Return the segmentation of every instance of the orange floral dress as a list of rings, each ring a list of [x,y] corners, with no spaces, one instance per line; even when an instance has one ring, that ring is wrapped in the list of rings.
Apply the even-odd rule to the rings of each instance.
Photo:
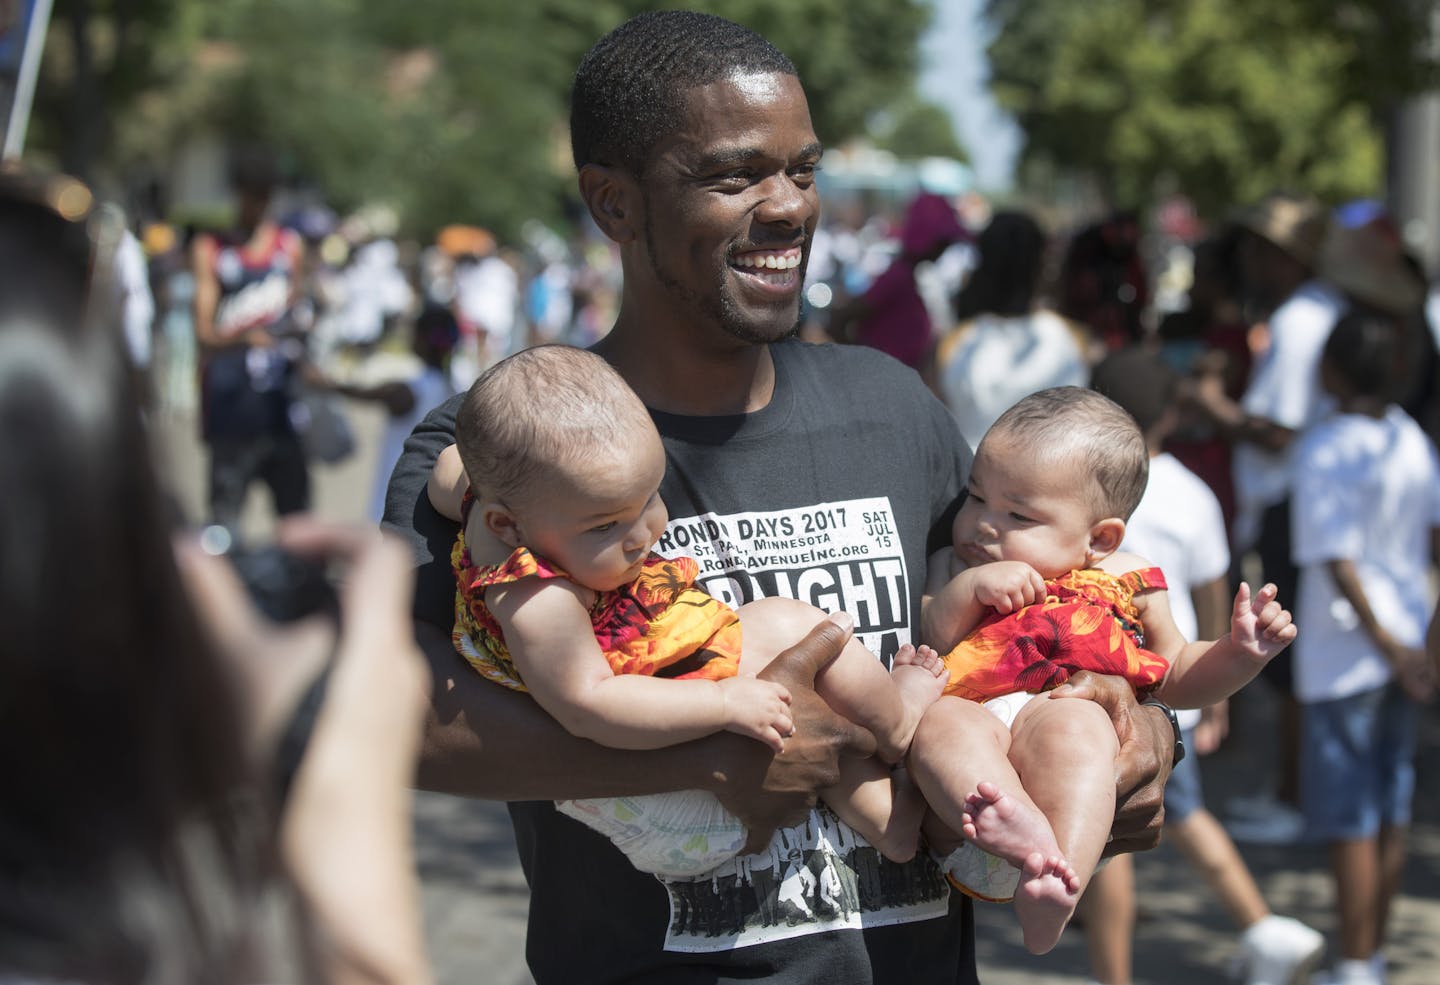
[[[589,613],[596,640],[615,674],[637,674],[658,677],[720,679],[736,676],[741,652],[741,626],[733,610],[693,585],[699,568],[689,556],[670,560],[651,554],[633,584],[599,594]],[[485,588],[530,577],[570,579],[567,573],[521,546],[499,566],[473,566],[462,531],[452,551],[452,567],[457,577],[456,616],[452,639],[457,651],[485,678],[516,690],[527,690],[504,642],[503,631],[484,602]]]
[[[945,692],[978,701],[1016,692],[1038,693],[1055,687],[1080,670],[1123,676],[1140,692],[1156,687],[1169,669],[1165,658],[1144,648],[1143,629],[1132,597],[1141,590],[1167,588],[1161,569],[1153,567],[1115,575],[1095,569],[1075,570],[1048,582],[1046,600],[1007,614],[993,613],[943,658],[951,676]]]

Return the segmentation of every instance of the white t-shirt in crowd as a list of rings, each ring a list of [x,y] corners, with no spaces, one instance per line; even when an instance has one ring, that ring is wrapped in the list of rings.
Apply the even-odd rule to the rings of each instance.
[[[1150,458],[1148,483],[1141,500],[1128,522],[1121,550],[1139,555],[1163,570],[1168,586],[1168,597],[1175,626],[1189,642],[1198,638],[1197,618],[1191,593],[1194,588],[1226,576],[1231,562],[1222,510],[1212,490],[1201,479],[1170,454],[1164,453]],[[1177,711],[1183,728],[1190,728],[1199,723],[1199,710]]]
[[[420,373],[408,382],[416,401],[408,413],[388,418],[376,459],[375,475],[370,508],[370,518],[378,523],[383,517],[387,490],[391,474],[403,451],[404,443],[419,422],[454,393],[449,377],[443,370],[425,365]]]
[[[1332,405],[1319,386],[1319,363],[1326,340],[1345,307],[1344,296],[1322,281],[1308,281],[1275,310],[1270,320],[1270,344],[1255,366],[1241,404],[1246,413],[1266,419],[1299,432],[1323,416]],[[1236,537],[1239,543],[1249,546],[1258,531],[1258,521],[1265,508],[1282,501],[1288,493],[1290,461],[1293,448],[1274,454],[1247,443],[1236,446],[1234,457],[1234,479],[1237,501]]]
[[[1386,684],[1392,673],[1346,599],[1338,591],[1326,565],[1330,560],[1351,560],[1355,565],[1365,596],[1379,622],[1404,645],[1422,646],[1430,606],[1431,529],[1440,526],[1440,465],[1433,445],[1415,422],[1399,408],[1391,407],[1382,420],[1354,414],[1334,414],[1303,435],[1295,450],[1292,507],[1292,556],[1300,571],[1296,615],[1300,633],[1294,645],[1296,695],[1302,702],[1332,701]]]
[[[974,450],[994,420],[1020,399],[1045,388],[1064,385],[1087,386],[1090,371],[1079,341],[1081,330],[1053,312],[1041,310],[1025,316],[1005,317],[984,313],[954,328],[937,346],[937,378],[943,399],[955,417],[963,436]]]

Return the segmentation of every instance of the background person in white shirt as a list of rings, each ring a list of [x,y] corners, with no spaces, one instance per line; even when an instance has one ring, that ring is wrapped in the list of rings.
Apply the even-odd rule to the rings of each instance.
[[[1399,366],[1400,330],[1392,318],[1354,309],[1338,322],[1323,352],[1322,384],[1337,400],[1337,411],[1302,437],[1294,458],[1293,558],[1300,569],[1300,642],[1295,659],[1295,685],[1302,707],[1301,802],[1309,835],[1328,844],[1335,885],[1339,936],[1334,981],[1346,985],[1384,985],[1384,962],[1380,952],[1390,906],[1401,880],[1415,776],[1413,764],[1420,704],[1434,698],[1440,634],[1435,631],[1429,583],[1440,548],[1440,467],[1435,448],[1414,421],[1390,401]]]
[[[1096,367],[1091,385],[1131,413],[1143,431],[1151,455],[1146,490],[1127,525],[1122,549],[1148,558],[1165,572],[1175,625],[1189,638],[1213,638],[1228,629],[1230,555],[1220,502],[1204,481],[1161,447],[1178,422],[1176,374],[1158,353],[1137,346],[1114,353]],[[1165,832],[1206,883],[1240,932],[1239,969],[1246,985],[1276,985],[1302,981],[1324,954],[1324,937],[1297,920],[1272,913],[1246,863],[1222,825],[1204,804],[1198,757],[1217,748],[1225,729],[1226,702],[1204,710],[1178,710],[1187,755],[1173,770],[1165,792]],[[1133,861],[1128,856],[1115,859],[1093,879],[1081,904],[1093,980],[1104,985],[1129,985],[1136,910]]]

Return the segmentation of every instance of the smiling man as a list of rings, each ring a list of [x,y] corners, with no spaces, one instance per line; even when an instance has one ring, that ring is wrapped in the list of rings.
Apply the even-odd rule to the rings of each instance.
[[[732,606],[775,594],[798,598],[836,614],[765,671],[789,687],[797,730],[781,754],[730,733],[642,754],[606,749],[570,737],[528,698],[481,681],[450,649],[454,584],[447,561],[456,528],[432,511],[422,489],[436,455],[453,440],[455,397],[417,428],[392,479],[386,522],[412,536],[421,560],[416,602],[417,632],[436,672],[436,704],[419,781],[429,789],[508,800],[532,897],[526,955],[537,983],[974,983],[971,910],[927,856],[905,865],[888,862],[816,800],[815,790],[834,782],[840,754],[869,754],[874,740],[827,709],[812,691],[815,670],[842,647],[849,628],[886,663],[919,627],[927,556],[947,539],[971,456],[947,412],[909,369],[874,350],[794,342],[805,265],[820,209],[814,176],[822,151],[791,61],[757,34],[712,15],[669,11],[640,15],[599,40],[579,65],[572,93],[572,143],[582,196],[598,226],[619,246],[625,282],[615,326],[595,347],[642,397],[660,431],[667,453],[662,495],[672,516],[656,552],[697,559],[701,587]],[[691,788],[710,789],[749,826],[752,852],[698,882],[667,882],[636,872],[607,840],[556,811],[551,799],[641,794]],[[1126,757],[1120,800],[1131,805],[1115,835],[1123,848],[1150,847],[1173,739],[1164,716],[1136,711],[1133,697],[1115,706]]]

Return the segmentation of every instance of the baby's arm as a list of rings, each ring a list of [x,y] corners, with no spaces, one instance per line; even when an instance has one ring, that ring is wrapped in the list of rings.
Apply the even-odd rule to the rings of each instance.
[[[438,513],[452,520],[459,521],[461,517],[461,506],[464,494],[468,488],[468,479],[455,444],[450,444],[440,454],[427,482],[427,495],[431,504]]]
[[[933,556],[928,568],[927,601],[922,610],[922,639],[941,653],[947,653],[977,626],[990,610],[1007,613],[1045,599],[1045,581],[1034,568],[1024,562],[996,561],[963,569],[948,549]],[[941,557],[941,553],[950,555],[948,559]]]
[[[503,630],[508,648],[534,699],[571,734],[617,749],[655,749],[726,730],[758,739],[779,752],[793,729],[786,687],[745,675],[718,681],[698,679],[670,679],[628,674],[614,674],[595,640],[584,595],[588,591],[565,581],[531,579],[489,589],[486,600]]]
[[[1253,595],[1247,583],[1240,584],[1231,611],[1231,632],[1212,642],[1185,643],[1170,614],[1167,594],[1160,590],[1136,596],[1148,646],[1170,662],[1170,670],[1155,695],[1173,707],[1203,707],[1227,698],[1249,682],[1265,664],[1293,641],[1297,633],[1290,614],[1276,599],[1276,586],[1268,583]]]

